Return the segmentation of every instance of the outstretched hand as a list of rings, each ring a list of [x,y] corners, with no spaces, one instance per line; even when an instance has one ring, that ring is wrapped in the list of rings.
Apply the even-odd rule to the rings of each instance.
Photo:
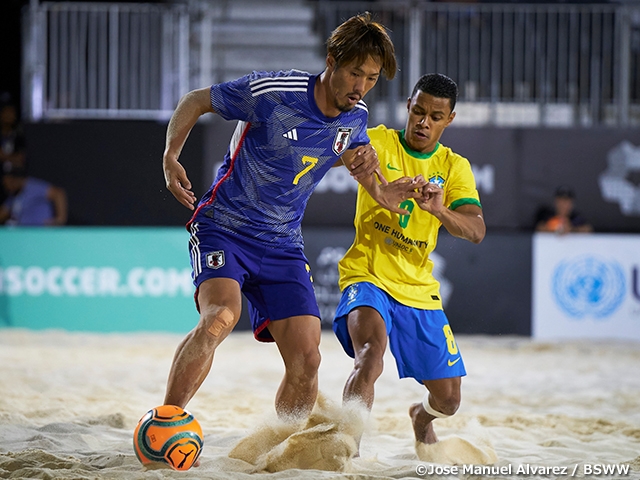
[[[381,191],[384,202],[384,207],[391,211],[402,215],[406,215],[410,213],[409,211],[399,207],[401,203],[408,199],[418,199],[423,195],[421,190],[427,183],[421,174],[414,178],[405,176],[387,184],[379,187]]]
[[[181,204],[191,210],[194,210],[196,201],[196,197],[192,190],[191,191],[192,186],[187,176],[186,171],[182,165],[176,160],[165,160],[163,163],[164,174],[167,188]]]

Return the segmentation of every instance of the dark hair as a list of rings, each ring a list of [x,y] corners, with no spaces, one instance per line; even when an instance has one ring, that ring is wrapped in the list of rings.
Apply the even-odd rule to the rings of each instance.
[[[458,95],[458,88],[456,83],[450,78],[445,75],[437,73],[423,75],[417,82],[414,87],[411,97],[412,99],[419,90],[438,98],[445,98],[449,100],[452,113],[455,107]]]
[[[555,197],[558,198],[571,198],[571,199],[575,198],[575,194],[573,190],[570,186],[564,185],[557,187],[555,194]]]
[[[365,13],[354,16],[344,22],[335,29],[327,40],[327,51],[336,61],[337,66],[347,65],[355,61],[361,66],[370,56],[381,63],[383,73],[388,80],[394,79],[397,68],[394,46],[385,28],[382,24],[373,21],[370,12]]]

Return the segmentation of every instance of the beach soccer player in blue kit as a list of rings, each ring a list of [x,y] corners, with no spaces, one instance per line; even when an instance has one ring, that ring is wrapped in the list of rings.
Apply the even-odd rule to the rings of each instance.
[[[167,187],[180,203],[195,211],[188,225],[196,304],[200,313],[199,323],[177,347],[169,375],[164,403],[185,407],[208,375],[217,346],[227,337],[239,320],[243,293],[247,297],[255,339],[276,342],[284,362],[285,374],[276,395],[276,412],[282,417],[310,413],[317,396],[321,325],[308,262],[303,252],[301,222],[306,204],[314,189],[328,170],[342,161],[361,184],[382,206],[398,213],[407,213],[397,205],[408,198],[415,198],[423,184],[408,178],[389,183],[375,173],[380,165],[367,135],[367,108],[362,99],[376,83],[381,73],[390,79],[395,75],[396,63],[393,45],[385,29],[366,13],[350,18],[334,30],[327,42],[326,68],[319,76],[296,70],[273,72],[254,72],[236,80],[189,92],[180,101],[168,125],[163,165]],[[177,160],[190,131],[200,116],[207,113],[216,113],[228,120],[239,121],[223,163],[211,187],[198,204],[185,170]]]

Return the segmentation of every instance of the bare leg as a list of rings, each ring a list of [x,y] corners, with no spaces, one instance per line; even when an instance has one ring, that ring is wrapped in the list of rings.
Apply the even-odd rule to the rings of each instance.
[[[433,428],[432,422],[435,418],[427,413],[424,409],[422,403],[415,403],[410,406],[409,412],[412,422],[416,441],[428,444],[432,444],[438,441],[437,437]]]
[[[318,390],[318,370],[321,358],[319,348],[321,332],[321,326],[318,318],[310,315],[292,317],[271,322],[268,328],[276,343],[282,356],[285,367],[285,373],[276,396],[275,406],[278,415],[285,418],[292,415],[309,415],[316,401]]]
[[[461,395],[460,393],[461,377],[453,377],[444,379],[425,381],[423,382],[429,391],[429,403],[436,411],[448,416],[454,414],[459,407]],[[411,405],[409,412],[412,422],[416,441],[429,444],[437,442],[437,437],[434,431],[432,423],[436,417],[426,412],[422,403],[416,403]]]
[[[371,410],[374,399],[374,384],[383,371],[383,358],[387,343],[386,327],[383,319],[375,309],[368,307],[357,307],[348,314],[348,329],[355,351],[354,368],[346,382],[343,393],[343,401],[358,400]]]
[[[198,289],[198,302],[200,306],[200,320],[198,324],[185,338],[179,345],[175,353],[168,380],[164,403],[184,408],[195,394],[207,376],[211,368],[216,348],[228,335],[233,329],[240,317],[241,305],[241,296],[239,284],[234,280],[222,278],[205,280]]]

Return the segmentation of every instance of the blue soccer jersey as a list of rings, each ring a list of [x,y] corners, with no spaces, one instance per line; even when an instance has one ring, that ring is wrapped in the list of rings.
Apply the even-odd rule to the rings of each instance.
[[[226,120],[239,120],[226,155],[211,187],[201,200],[191,222],[196,218],[209,217],[220,229],[252,238],[272,246],[302,246],[301,222],[307,202],[314,189],[326,173],[346,150],[369,143],[366,130],[368,114],[366,104],[361,100],[352,110],[331,118],[323,116],[314,99],[314,87],[319,76],[296,70],[275,72],[256,72],[233,81],[212,86],[210,95],[213,109]]]

